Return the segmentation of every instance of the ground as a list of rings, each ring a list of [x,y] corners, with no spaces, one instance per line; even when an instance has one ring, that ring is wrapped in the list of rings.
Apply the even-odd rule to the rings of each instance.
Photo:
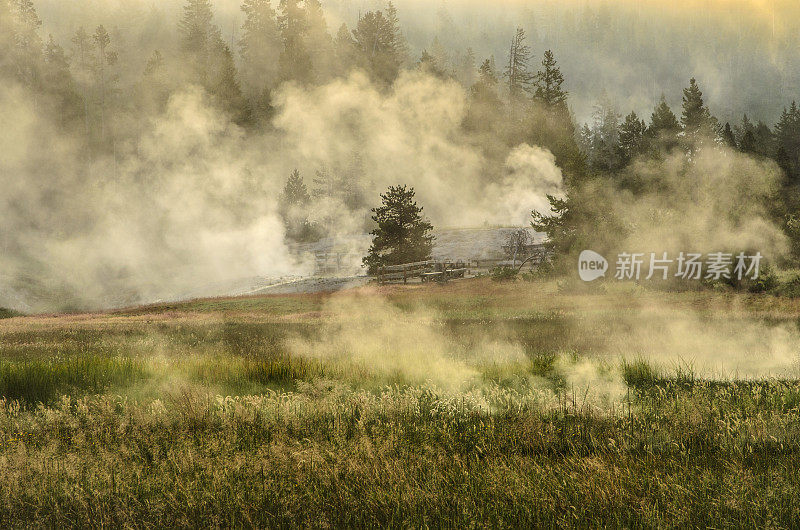
[[[439,285],[367,286],[336,293],[293,294],[200,300],[99,313],[18,317],[0,321],[0,484],[0,526],[252,527],[455,526],[555,527],[572,526],[715,526],[796,527],[800,516],[800,385],[798,375],[800,300],[719,290],[664,292],[621,283],[588,287],[547,280],[498,284],[484,278]]]

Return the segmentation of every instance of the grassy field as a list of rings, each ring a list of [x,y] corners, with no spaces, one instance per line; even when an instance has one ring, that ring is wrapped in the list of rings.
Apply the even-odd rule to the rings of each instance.
[[[94,314],[15,317],[0,322],[0,527],[296,527],[427,526],[556,527],[800,527],[800,300],[711,290],[674,293],[647,290],[631,285],[600,286],[589,291],[546,281],[499,284],[479,279],[437,285],[366,288],[344,293],[205,300]]]

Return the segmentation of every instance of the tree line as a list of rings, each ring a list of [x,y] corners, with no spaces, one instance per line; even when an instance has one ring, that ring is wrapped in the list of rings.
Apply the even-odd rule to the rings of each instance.
[[[738,124],[720,123],[705,104],[700,86],[692,79],[684,91],[680,117],[675,114],[662,96],[647,122],[632,112],[623,118],[609,101],[598,102],[592,122],[579,127],[570,111],[566,80],[551,49],[536,56],[522,27],[510,36],[506,57],[478,59],[470,48],[455,65],[437,40],[414,59],[399,22],[399,13],[390,1],[381,9],[361,13],[354,25],[330,29],[320,0],[245,0],[241,6],[245,18],[239,39],[227,41],[216,23],[212,0],[186,0],[177,21],[175,45],[168,49],[150,49],[142,71],[132,79],[120,58],[131,55],[106,27],[75,28],[68,43],[41,36],[42,23],[31,0],[0,0],[0,77],[23,88],[63,131],[84,142],[87,154],[114,153],[135,136],[147,117],[163,113],[171,94],[190,84],[202,87],[212,102],[247,132],[271,129],[276,89],[286,82],[309,86],[323,84],[357,69],[366,72],[376,86],[388,91],[404,70],[413,70],[466,85],[467,105],[462,125],[463,137],[490,162],[481,177],[488,183],[502,178],[509,149],[524,143],[549,148],[565,175],[569,198],[552,200],[556,212],[576,211],[582,182],[603,177],[634,193],[647,184],[624,170],[636,158],[654,158],[678,148],[690,159],[697,150],[724,147],[764,159],[774,160],[786,176],[772,212],[794,241],[800,241],[800,200],[796,191],[800,172],[800,109],[792,102],[772,127],[744,116]],[[351,209],[363,208],[367,203],[357,162],[359,154],[354,152],[354,169],[338,175],[319,167],[310,191],[299,173],[292,174],[283,193],[283,209],[291,237],[301,241],[325,235],[325,223],[312,224],[303,208],[319,196],[336,196]],[[570,232],[569,216],[537,217],[537,227],[554,232]]]

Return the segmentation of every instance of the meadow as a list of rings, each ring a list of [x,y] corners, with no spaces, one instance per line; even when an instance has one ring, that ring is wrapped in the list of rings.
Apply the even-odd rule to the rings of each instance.
[[[0,521],[2,527],[553,527],[800,527],[800,326],[800,299],[700,288],[680,293],[649,290],[635,285],[603,285],[589,289],[543,280],[500,284],[477,278],[441,285],[370,287],[341,293],[202,300],[91,314],[19,316],[0,320]]]

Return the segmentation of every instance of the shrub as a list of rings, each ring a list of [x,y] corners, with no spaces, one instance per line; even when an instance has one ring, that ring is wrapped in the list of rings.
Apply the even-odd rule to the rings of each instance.
[[[516,268],[505,266],[500,267],[496,267],[491,270],[491,274],[492,280],[498,282],[509,281],[513,281],[517,279],[519,273]]]

